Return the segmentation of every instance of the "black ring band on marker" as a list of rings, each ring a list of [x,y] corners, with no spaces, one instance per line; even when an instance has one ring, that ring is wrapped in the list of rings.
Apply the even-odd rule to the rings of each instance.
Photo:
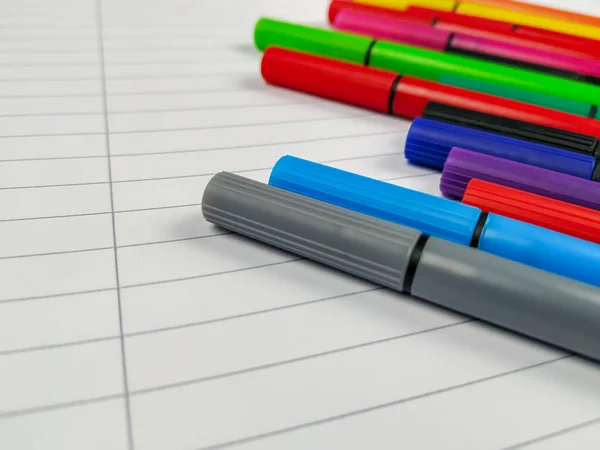
[[[596,115],[598,111],[598,106],[596,105],[592,105],[590,108],[589,115],[588,113],[588,118],[596,118]]]
[[[448,52],[452,50],[452,42],[455,36],[455,34],[453,31],[449,36],[446,43],[444,51]]]
[[[434,17],[431,22],[430,25],[431,27],[432,25],[432,27],[436,25],[439,20],[439,18],[438,17]]]
[[[421,234],[417,241],[413,250],[411,254],[404,279],[402,291],[407,294],[411,295],[412,286],[414,279],[423,250],[429,238],[428,235]]]
[[[600,164],[597,160],[596,163],[592,176],[591,180],[596,182],[600,181]]]
[[[402,76],[403,75],[398,75],[393,82],[391,86],[389,95],[388,100],[388,114],[392,115],[394,114],[393,110],[393,106],[397,88],[401,80]]]
[[[369,45],[366,52],[365,56],[364,63],[365,66],[369,66],[371,54],[372,50],[374,46],[377,42],[377,40],[373,40]]]
[[[451,11],[455,13],[458,8],[460,4],[460,2],[459,1],[455,1],[454,5],[453,6]]]
[[[482,232],[488,217],[488,213],[487,212],[483,212],[480,217],[476,225],[476,227],[470,243],[470,247],[476,248],[478,247]]]
[[[512,26],[512,30],[513,32],[517,30],[519,26],[518,24],[513,24]]]

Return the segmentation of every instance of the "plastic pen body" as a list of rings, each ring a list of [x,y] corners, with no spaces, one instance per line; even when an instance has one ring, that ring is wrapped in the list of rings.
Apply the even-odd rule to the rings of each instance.
[[[206,220],[216,225],[248,237],[346,272],[397,291],[406,293],[588,357],[600,359],[600,294],[597,288],[472,249],[424,235],[415,230],[292,193],[233,174],[219,173],[208,182],[202,201],[202,211]]]
[[[600,123],[595,120],[520,102],[412,77],[400,77],[395,73],[279,48],[271,47],[266,50],[263,56],[261,67],[263,78],[269,83],[382,112],[396,115],[411,119],[422,116],[431,104],[435,103],[474,111],[492,116],[498,116],[577,134],[577,141],[586,139],[579,133],[587,133],[588,138],[594,141],[600,134]],[[535,136],[540,139],[545,134],[536,129]],[[550,135],[558,133],[549,130]]]
[[[531,48],[513,43],[432,28],[428,25],[416,23],[406,20],[347,10],[342,10],[337,14],[334,24],[336,29],[390,41],[449,53],[462,55],[550,74],[561,77],[594,84],[600,84],[600,62],[551,51]]]
[[[600,245],[540,227],[498,215],[484,213],[479,209],[450,200],[430,195],[291,156],[284,156],[274,165],[269,181],[270,185],[358,212],[413,228],[432,236],[480,249],[486,252],[600,287],[600,276],[597,270],[600,264]]]

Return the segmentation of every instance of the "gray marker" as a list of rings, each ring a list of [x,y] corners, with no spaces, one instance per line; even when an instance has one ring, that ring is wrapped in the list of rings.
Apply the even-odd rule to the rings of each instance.
[[[213,177],[206,188],[202,204],[203,216],[211,223],[346,272],[391,289],[409,294],[456,311],[600,361],[600,288],[566,278],[474,249],[424,235],[419,231],[286,191],[227,172],[221,172]]]

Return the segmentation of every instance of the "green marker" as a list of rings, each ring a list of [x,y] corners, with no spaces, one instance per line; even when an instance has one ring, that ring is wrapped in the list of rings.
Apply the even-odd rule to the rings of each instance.
[[[592,104],[600,103],[600,86],[596,86],[540,73],[489,62],[481,61],[467,57],[449,54],[378,40],[354,34],[312,27],[264,18],[261,18],[256,25],[254,37],[256,45],[261,51],[272,45],[354,63],[359,63],[409,76],[438,82],[443,74],[473,79],[546,95],[555,96],[577,102]]]
[[[568,113],[585,117],[597,118],[596,112],[598,107],[591,107],[593,105],[562,98],[507,86],[475,79],[446,74],[442,74],[437,81],[442,84],[485,93],[543,107]]]

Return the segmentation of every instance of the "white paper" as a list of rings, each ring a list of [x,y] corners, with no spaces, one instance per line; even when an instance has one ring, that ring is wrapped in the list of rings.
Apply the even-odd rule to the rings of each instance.
[[[214,174],[225,169],[264,182],[278,157],[289,154],[438,195],[439,173],[407,164],[402,151],[410,122],[264,84],[260,74],[260,54],[253,46],[253,26],[261,15],[326,27],[327,1],[242,0],[80,0],[9,0],[0,7],[0,449],[73,450],[312,449],[597,449],[600,444],[600,368],[592,363],[221,230],[203,221],[200,204],[204,188]],[[594,2],[570,2],[569,8],[594,13]]]

